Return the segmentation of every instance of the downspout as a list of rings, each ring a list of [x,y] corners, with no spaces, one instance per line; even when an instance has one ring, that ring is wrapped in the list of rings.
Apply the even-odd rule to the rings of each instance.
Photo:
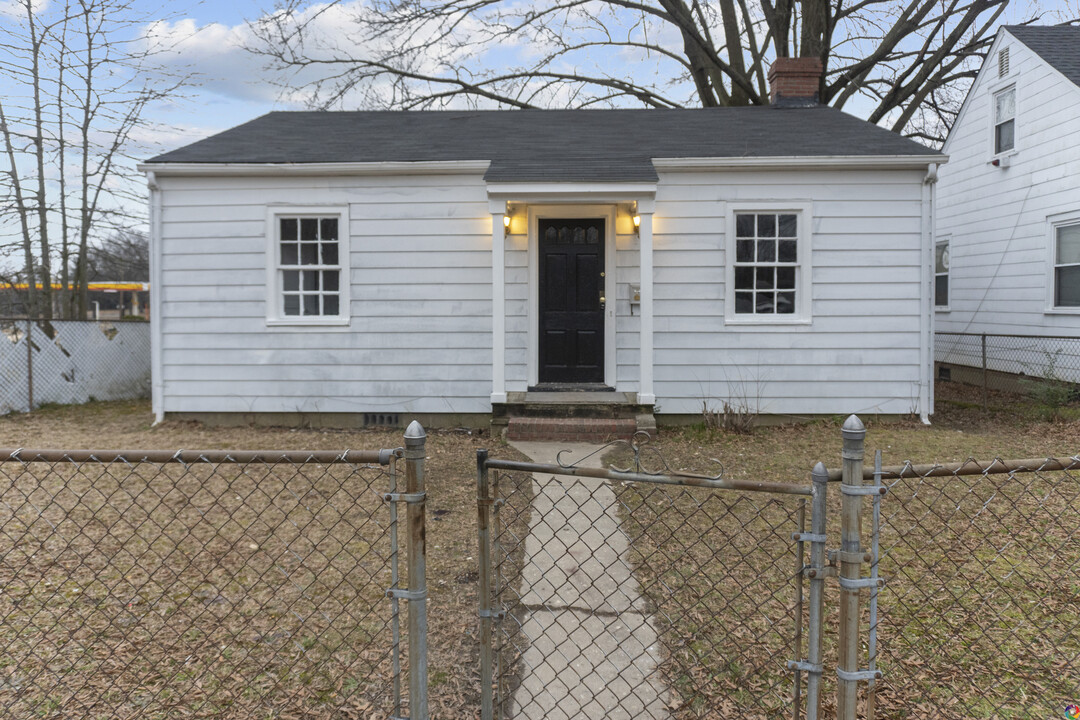
[[[921,422],[926,425],[930,424],[929,416],[934,397],[933,382],[933,337],[935,316],[934,311],[934,235],[933,231],[935,186],[938,179],[938,165],[934,162],[928,166],[928,170],[922,185],[922,203],[921,236],[923,257],[922,312],[924,320],[920,334],[920,353],[921,357],[919,410]]]
[[[146,175],[150,196],[150,324],[151,346],[151,390],[152,408],[155,426],[164,420],[162,343],[163,335],[161,299],[163,289],[162,246],[161,190],[154,171],[148,171]]]

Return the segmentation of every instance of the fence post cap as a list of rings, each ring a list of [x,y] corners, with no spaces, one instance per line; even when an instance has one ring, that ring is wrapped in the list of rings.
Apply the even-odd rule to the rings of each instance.
[[[423,442],[426,438],[426,433],[423,427],[418,421],[415,420],[410,423],[405,432],[404,437],[407,444],[418,444]]]
[[[824,463],[819,461],[814,467],[812,471],[812,479],[816,482],[827,482],[828,478],[828,471]]]
[[[861,420],[857,415],[853,414],[847,418],[842,427],[842,432],[846,435],[865,435],[866,431],[865,426]]]

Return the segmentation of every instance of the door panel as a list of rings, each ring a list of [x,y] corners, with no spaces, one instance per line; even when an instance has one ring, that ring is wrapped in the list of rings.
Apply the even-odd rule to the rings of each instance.
[[[600,302],[604,289],[604,219],[540,219],[539,224],[539,360],[539,383],[582,384],[604,383],[604,310]]]

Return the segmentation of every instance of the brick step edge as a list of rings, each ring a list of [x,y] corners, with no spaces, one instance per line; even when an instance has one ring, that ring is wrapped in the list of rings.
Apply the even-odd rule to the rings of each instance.
[[[549,418],[515,417],[509,419],[505,436],[510,440],[545,440],[602,442],[617,439],[630,439],[638,429],[636,419],[586,418]]]

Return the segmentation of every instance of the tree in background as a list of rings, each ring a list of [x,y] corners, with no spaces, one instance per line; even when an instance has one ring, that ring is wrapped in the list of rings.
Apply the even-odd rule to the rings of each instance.
[[[655,107],[767,105],[768,101],[767,67],[778,57],[817,57],[825,69],[819,92],[820,102],[848,110],[898,132],[941,142],[1010,0],[556,0],[547,3],[498,0],[385,0],[313,2],[309,0],[286,0],[252,27],[259,42],[251,49],[269,58],[274,66],[293,73],[293,86],[313,93],[315,107],[359,106],[403,109],[492,104],[516,108],[636,105]],[[1025,19],[1039,18],[1033,5]]]
[[[90,281],[149,282],[149,243],[147,235],[143,232],[135,230],[117,231],[89,249],[87,265],[87,274]]]
[[[141,34],[152,18],[143,14],[133,0],[68,0],[50,3],[39,0],[12,0],[0,12],[0,68],[7,90],[0,99],[0,231],[17,239],[4,247],[8,254],[19,253],[21,281],[27,284],[25,303],[29,316],[52,319],[57,308],[62,317],[86,318],[91,240],[134,223],[130,208],[145,206],[142,189],[127,173],[124,152],[134,132],[147,125],[143,114],[149,104],[173,94],[184,80],[162,74],[153,64],[155,54],[164,50]]]

